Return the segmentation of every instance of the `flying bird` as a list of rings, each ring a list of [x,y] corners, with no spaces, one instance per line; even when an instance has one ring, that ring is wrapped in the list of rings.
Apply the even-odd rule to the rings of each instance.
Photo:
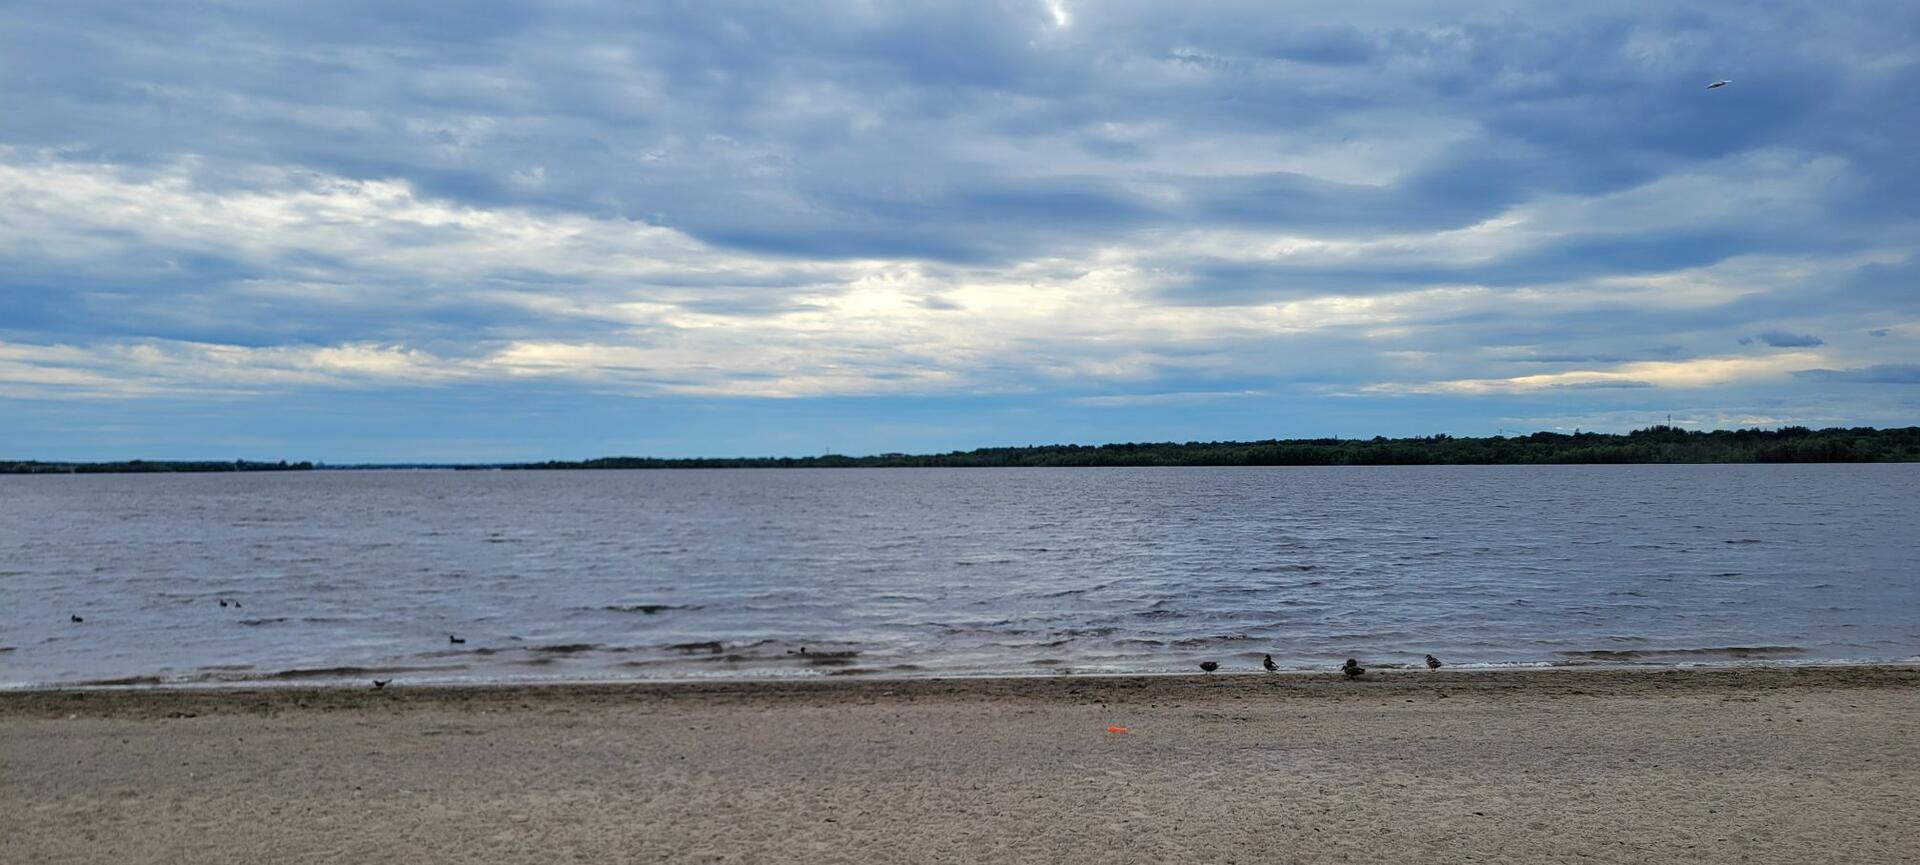
[[[1360,666],[1356,659],[1348,658],[1342,668],[1342,671],[1348,679],[1357,679],[1366,674],[1366,669]]]
[[[1438,658],[1431,654],[1425,655],[1425,661],[1428,668],[1435,671],[1444,665]]]
[[[1721,79],[1707,85],[1706,89],[1710,90],[1725,87],[1731,83],[1731,79]]]
[[[454,644],[463,644],[467,641],[463,638],[462,638],[449,634],[448,637],[449,643]]]
[[[393,679],[384,680],[374,679],[372,680],[372,687],[375,689],[382,689],[388,685]]]
[[[1277,672],[1279,668],[1272,658],[1270,654],[1266,654],[1263,658],[1262,665],[1265,670],[1269,672]]]
[[[1218,669],[1219,665],[1216,661],[1205,661],[1200,663],[1200,668],[1207,674],[1211,674]]]

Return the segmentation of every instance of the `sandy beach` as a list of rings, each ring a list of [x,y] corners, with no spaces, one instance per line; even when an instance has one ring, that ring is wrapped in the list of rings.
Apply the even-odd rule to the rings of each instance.
[[[1392,673],[1349,684],[1330,676],[1218,676],[437,688],[43,692],[0,694],[0,860],[7,863],[458,862],[672,861],[677,862],[1920,862],[1920,669],[1876,667],[1780,669]]]

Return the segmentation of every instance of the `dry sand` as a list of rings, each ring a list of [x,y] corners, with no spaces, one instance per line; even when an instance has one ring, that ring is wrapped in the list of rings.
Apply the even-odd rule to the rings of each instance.
[[[1920,671],[1900,667],[1606,672],[1393,673],[1367,683],[1292,676],[806,682],[786,684],[420,688],[195,692],[43,692],[0,695],[0,863],[581,862],[1916,862],[1920,849]]]

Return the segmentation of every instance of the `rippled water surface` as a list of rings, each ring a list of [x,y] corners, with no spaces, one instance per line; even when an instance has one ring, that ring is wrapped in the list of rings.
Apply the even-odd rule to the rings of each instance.
[[[1209,658],[1249,670],[1269,651],[1283,667],[1325,668],[1351,655],[1377,665],[1415,662],[1431,651],[1455,664],[1907,660],[1920,654],[1920,465],[495,472],[326,472],[281,474],[0,477],[0,685],[107,681],[303,681],[394,674],[409,680],[1175,671]]]

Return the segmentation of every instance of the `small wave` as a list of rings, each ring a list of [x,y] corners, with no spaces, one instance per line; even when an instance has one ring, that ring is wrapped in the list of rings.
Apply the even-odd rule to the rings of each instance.
[[[1731,646],[1676,649],[1558,651],[1554,655],[1566,658],[1601,661],[1619,661],[1662,658],[1727,656],[1738,658],[1803,654],[1809,650],[1796,646]]]
[[[286,622],[290,620],[288,617],[271,617],[269,618],[259,618],[238,620],[237,624],[250,627],[255,627]]]
[[[18,648],[15,646],[0,646],[0,654],[9,653],[13,652]]]
[[[693,610],[702,609],[701,605],[688,605],[650,604],[607,605],[600,609],[612,612],[637,612],[649,616],[672,610]]]
[[[598,650],[604,648],[601,644],[577,643],[571,644],[558,644],[530,647],[528,651],[553,655],[574,654]]]
[[[1064,638],[1091,637],[1109,636],[1117,631],[1117,627],[1107,626],[1083,628],[1070,628],[1053,631],[1052,636]]]
[[[1757,544],[1765,542],[1761,539],[1743,538],[1738,539],[1728,539],[1723,542],[1727,544]]]
[[[1258,638],[1243,634],[1225,634],[1201,637],[1185,638],[1174,641],[1171,645],[1181,648],[1196,648],[1228,643],[1251,642],[1257,642]]]
[[[76,685],[84,687],[115,687],[153,685],[163,684],[164,680],[157,676],[133,676],[128,677],[104,679],[86,680],[75,683]]]
[[[442,667],[403,667],[399,666],[379,667],[339,666],[322,668],[295,668],[273,672],[260,677],[269,680],[296,680],[326,678],[349,678],[392,673],[432,670],[459,669]]]
[[[721,654],[725,649],[719,641],[705,641],[674,644],[667,646],[667,649],[685,654],[693,654],[699,652],[707,652],[713,654]]]
[[[796,653],[808,666],[844,666],[852,664],[860,653],[854,650],[847,650],[835,652],[804,652]]]

